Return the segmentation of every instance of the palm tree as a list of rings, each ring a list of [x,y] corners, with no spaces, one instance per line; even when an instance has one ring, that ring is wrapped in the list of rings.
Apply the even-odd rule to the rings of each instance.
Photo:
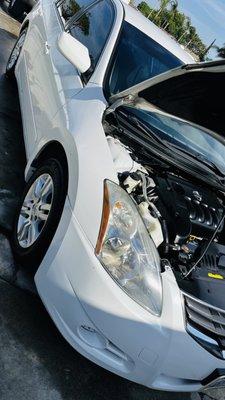
[[[177,10],[178,8],[178,0],[172,0],[170,2],[171,6],[171,10],[174,14]]]
[[[171,0],[160,0],[160,7],[153,20],[157,21],[158,22],[158,26],[161,26],[161,22],[162,22],[159,18],[160,14],[162,14],[166,9]]]
[[[225,43],[222,47],[217,49],[218,56],[221,58],[225,58]]]
[[[217,56],[221,58],[225,58],[225,44],[221,47],[217,45],[215,45],[212,43],[211,47],[215,49],[216,49],[217,53]]]
[[[164,24],[163,27],[163,29],[167,30],[167,29],[173,21],[174,19],[175,14],[177,13],[178,5],[178,1],[176,0],[170,0],[167,2],[167,6],[169,3],[171,6],[170,11],[168,15],[167,20]]]
[[[186,29],[184,31],[181,35],[178,40],[178,42],[181,42],[184,37],[189,35],[190,33],[191,22],[189,18],[187,17],[186,16],[185,21]]]
[[[161,5],[160,3],[160,8],[161,10],[165,10],[170,2],[172,0],[162,0],[160,1]]]

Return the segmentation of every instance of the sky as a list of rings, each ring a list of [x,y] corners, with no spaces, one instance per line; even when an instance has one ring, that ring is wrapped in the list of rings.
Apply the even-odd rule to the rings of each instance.
[[[225,43],[225,0],[178,0],[179,6],[177,8],[191,18],[192,23],[196,28],[199,35],[204,43],[208,46],[216,38],[216,45],[221,46]],[[160,0],[146,0],[147,3],[155,8],[159,8]],[[215,57],[215,51],[211,51],[211,57]],[[141,0],[137,2],[138,4]]]

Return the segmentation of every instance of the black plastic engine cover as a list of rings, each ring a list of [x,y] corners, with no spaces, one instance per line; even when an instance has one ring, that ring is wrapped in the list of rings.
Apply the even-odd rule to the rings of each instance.
[[[168,177],[160,177],[154,178],[156,185],[156,192],[159,198],[157,203],[157,207],[166,221],[167,221],[170,239],[172,242],[178,235],[180,238],[180,242],[185,241],[188,236],[191,235],[202,238],[209,238],[218,225],[223,213],[223,207],[221,202],[214,192],[207,189],[201,186],[197,187],[185,179],[170,175],[166,176]],[[221,231],[223,227],[222,225],[219,231]]]

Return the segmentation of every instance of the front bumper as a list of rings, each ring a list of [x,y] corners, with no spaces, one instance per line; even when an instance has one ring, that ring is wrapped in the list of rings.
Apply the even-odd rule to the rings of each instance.
[[[172,272],[169,268],[162,274],[163,286],[163,309],[161,317],[153,316],[127,296],[110,277],[94,255],[94,250],[76,219],[73,215],[62,241],[59,228],[55,238],[46,256],[35,277],[37,289],[48,311],[58,328],[69,343],[79,352],[89,359],[101,366],[121,376],[149,387],[156,389],[176,391],[196,391],[202,389],[202,381],[216,369],[225,369],[225,362],[216,358],[199,345],[186,331],[183,308],[183,298]],[[52,249],[58,248],[57,254],[52,257]]]

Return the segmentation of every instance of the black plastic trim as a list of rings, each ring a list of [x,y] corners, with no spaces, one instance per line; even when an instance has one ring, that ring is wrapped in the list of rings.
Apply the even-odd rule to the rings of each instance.
[[[208,385],[214,381],[224,376],[225,378],[225,369],[215,369],[210,375],[202,380],[201,383],[203,386],[207,386]]]
[[[181,67],[181,69],[189,70],[193,70],[195,69],[197,70],[201,68],[201,69],[223,65],[225,66],[225,60],[218,60],[216,61],[212,61],[200,63],[191,64],[187,64]]]

